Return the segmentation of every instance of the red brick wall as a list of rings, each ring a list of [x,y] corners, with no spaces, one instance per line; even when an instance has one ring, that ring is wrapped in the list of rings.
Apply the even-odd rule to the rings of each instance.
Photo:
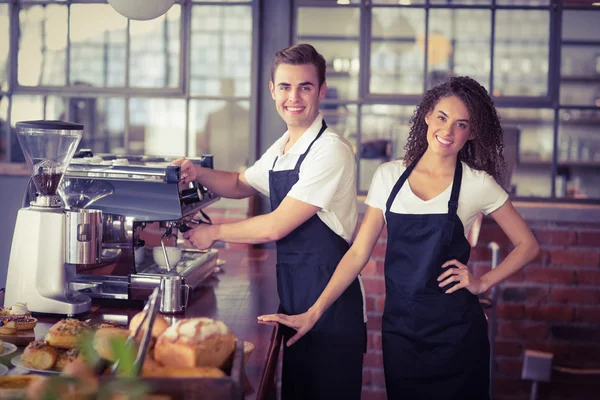
[[[539,256],[531,264],[499,286],[497,316],[495,399],[528,399],[531,384],[520,379],[524,349],[531,349],[554,353],[555,364],[570,366],[600,368],[600,223],[576,223],[532,222],[530,226],[538,239],[541,249]],[[373,400],[386,399],[382,363],[381,338],[381,319],[385,297],[385,287],[383,275],[383,265],[387,235],[384,230],[367,265],[363,271],[363,280],[366,289],[369,321],[368,326],[368,352],[366,356],[363,375],[363,399]],[[600,399],[600,377],[583,377],[554,374],[551,382],[540,386],[539,399]],[[478,276],[491,269],[491,251],[486,247],[490,241],[495,241],[500,247],[500,262],[512,248],[507,237],[491,218],[485,218],[477,246],[473,249],[469,264]]]

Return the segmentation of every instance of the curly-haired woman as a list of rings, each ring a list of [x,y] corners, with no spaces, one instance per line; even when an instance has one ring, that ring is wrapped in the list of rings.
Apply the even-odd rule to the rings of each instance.
[[[388,237],[385,263],[386,299],[383,316],[383,356],[388,399],[487,399],[489,387],[488,367],[490,362],[486,319],[476,297],[521,269],[538,254],[538,245],[531,231],[508,199],[508,195],[497,182],[503,179],[503,132],[493,103],[485,89],[472,78],[457,77],[428,91],[411,119],[411,128],[404,159],[382,164],[376,172],[366,200],[367,209],[356,240],[340,262],[328,285],[314,305],[304,314],[292,316],[278,314],[258,317],[261,322],[276,321],[296,329],[298,333],[286,343],[291,345],[310,330],[326,309],[331,306],[366,265],[383,227],[387,224]],[[480,277],[474,276],[467,266],[471,249],[466,234],[480,213],[491,215],[513,243],[514,248],[498,267]]]

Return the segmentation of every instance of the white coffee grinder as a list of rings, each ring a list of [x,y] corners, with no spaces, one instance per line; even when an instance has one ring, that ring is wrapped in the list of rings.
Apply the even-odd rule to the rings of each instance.
[[[102,233],[101,212],[97,210],[66,210],[57,193],[65,172],[74,154],[82,136],[83,125],[59,121],[25,121],[16,123],[17,136],[32,175],[32,180],[36,191],[35,200],[18,211],[9,261],[4,305],[9,306],[18,302],[25,302],[31,312],[52,314],[73,315],[84,313],[91,309],[91,298],[71,290],[66,278],[66,268],[69,263],[79,263],[77,259],[69,260],[65,258],[74,257],[98,261],[101,253],[100,245]],[[71,255],[68,246],[73,246],[71,237],[76,237],[74,246],[80,249],[79,254]]]

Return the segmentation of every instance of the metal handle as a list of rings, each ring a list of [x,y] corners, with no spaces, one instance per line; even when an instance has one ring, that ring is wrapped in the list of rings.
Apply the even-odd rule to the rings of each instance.
[[[183,307],[187,308],[188,302],[189,301],[190,287],[188,284],[181,285],[183,286],[181,287],[184,288],[183,292],[184,294],[184,298]]]

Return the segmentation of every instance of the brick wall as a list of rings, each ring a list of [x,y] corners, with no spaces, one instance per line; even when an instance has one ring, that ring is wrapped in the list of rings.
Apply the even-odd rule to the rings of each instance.
[[[555,364],[577,367],[600,368],[600,223],[572,223],[534,222],[529,224],[539,241],[541,249],[539,256],[533,262],[499,286],[497,313],[495,400],[528,400],[531,384],[520,379],[524,349],[531,349],[554,353]],[[368,322],[368,352],[366,356],[363,375],[363,400],[377,400],[386,398],[382,362],[381,339],[381,319],[385,297],[385,287],[383,275],[383,265],[387,235],[384,230],[367,265],[363,271],[363,279],[367,294]],[[570,376],[555,372],[551,382],[540,386],[539,399],[600,399],[600,376]],[[478,276],[491,269],[491,252],[486,246],[493,240],[500,246],[500,262],[512,248],[507,237],[491,218],[486,218],[482,226],[477,247],[471,253],[470,265]]]

